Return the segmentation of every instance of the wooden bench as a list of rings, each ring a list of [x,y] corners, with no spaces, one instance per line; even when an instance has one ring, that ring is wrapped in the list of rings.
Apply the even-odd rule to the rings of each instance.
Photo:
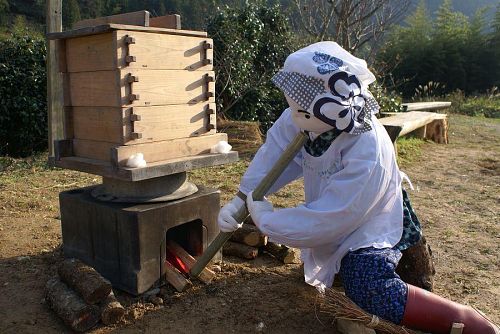
[[[410,134],[418,138],[434,140],[434,142],[448,144],[448,131],[447,115],[433,112],[415,111],[410,111],[408,112],[396,113],[388,117],[381,118],[380,121],[386,129],[392,141],[395,142],[398,137]]]
[[[451,106],[451,102],[443,102],[440,101],[436,102],[424,102],[408,103],[404,103],[402,104],[405,111],[405,112],[416,111],[436,111],[446,109],[450,107]]]

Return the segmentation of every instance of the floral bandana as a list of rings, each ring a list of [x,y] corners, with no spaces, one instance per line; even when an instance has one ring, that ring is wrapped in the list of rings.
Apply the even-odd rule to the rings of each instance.
[[[355,135],[370,131],[372,127],[371,117],[378,112],[379,106],[366,87],[376,79],[368,69],[364,61],[353,56],[333,42],[319,42],[293,53],[287,58],[284,68],[272,78],[272,82],[301,107],[309,111],[318,119],[336,129]]]

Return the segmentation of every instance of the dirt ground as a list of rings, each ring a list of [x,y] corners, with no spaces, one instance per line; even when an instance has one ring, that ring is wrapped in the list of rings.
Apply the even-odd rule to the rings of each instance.
[[[436,265],[435,290],[440,295],[475,306],[486,313],[496,322],[500,322],[500,275],[499,264],[500,232],[500,121],[451,115],[450,123],[450,145],[440,145],[430,142],[422,143],[421,154],[402,166],[413,182],[416,190],[410,193],[415,208],[424,226],[424,232],[433,250]],[[227,257],[215,282],[206,286],[197,283],[187,292],[179,294],[169,288],[163,289],[164,306],[155,306],[143,300],[119,293],[119,297],[130,310],[125,322],[115,327],[96,327],[94,333],[122,332],[127,333],[252,333],[256,332],[277,333],[335,333],[330,317],[318,311],[315,290],[304,284],[299,265],[286,266],[266,255],[249,262]],[[0,175],[0,333],[52,333],[69,332],[63,323],[49,310],[44,301],[43,290],[45,283],[55,272],[56,265],[62,259],[58,196],[60,191],[100,182],[96,176],[71,171],[47,169],[39,160],[31,161],[11,161]],[[220,188],[225,202],[235,193],[239,177],[249,161],[243,159],[234,165],[192,172],[192,180]],[[294,205],[302,200],[303,195],[300,183],[294,183],[270,199],[278,206]]]

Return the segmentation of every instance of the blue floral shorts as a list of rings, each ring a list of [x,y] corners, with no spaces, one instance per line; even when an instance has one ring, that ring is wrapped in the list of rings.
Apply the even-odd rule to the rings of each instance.
[[[371,247],[356,250],[345,255],[341,262],[340,274],[343,282],[346,295],[365,311],[397,324],[402,321],[407,297],[407,286],[395,272],[398,263],[402,255],[401,251],[411,247],[420,240],[422,234],[420,223],[412,207],[407,193],[403,189],[403,234],[399,243],[393,248],[378,249]]]
[[[343,283],[346,295],[355,303],[364,310],[379,317],[397,324],[401,322],[403,317],[407,296],[407,286],[395,272],[396,267],[402,255],[399,250],[386,248],[382,249],[376,249],[371,247],[357,250],[349,253],[342,259],[341,264],[340,273]]]

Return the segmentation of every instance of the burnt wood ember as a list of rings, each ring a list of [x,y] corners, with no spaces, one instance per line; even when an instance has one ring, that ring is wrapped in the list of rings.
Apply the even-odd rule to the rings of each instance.
[[[256,247],[260,247],[266,245],[268,241],[268,237],[263,234],[258,229],[255,225],[249,224],[243,224],[243,226],[235,231],[233,233],[230,240],[233,241],[245,244],[249,246]]]
[[[116,324],[122,320],[125,314],[125,308],[121,304],[116,298],[113,291],[111,291],[104,301],[100,304],[101,316],[101,321],[106,325]]]
[[[64,322],[67,325],[73,330],[79,332],[83,332],[89,330],[97,324],[100,316],[99,307],[87,304],[72,290],[65,284],[56,277],[48,281],[45,288],[45,296],[47,303]]]
[[[185,264],[189,271],[196,262],[196,259],[192,256],[183,248],[173,240],[167,240],[167,249],[172,253],[179,257],[181,261]],[[204,268],[198,277],[201,281],[208,284],[215,278],[215,273],[207,268]]]
[[[76,259],[67,259],[60,264],[58,268],[58,273],[62,280],[70,287],[80,294],[85,301],[90,304],[93,304],[101,302],[108,297],[112,288],[111,284],[108,280],[104,278],[93,268]]]
[[[258,249],[247,245],[229,241],[228,241],[224,244],[223,249],[223,254],[226,255],[231,256],[235,256],[246,259],[254,259],[257,257],[258,253]]]

